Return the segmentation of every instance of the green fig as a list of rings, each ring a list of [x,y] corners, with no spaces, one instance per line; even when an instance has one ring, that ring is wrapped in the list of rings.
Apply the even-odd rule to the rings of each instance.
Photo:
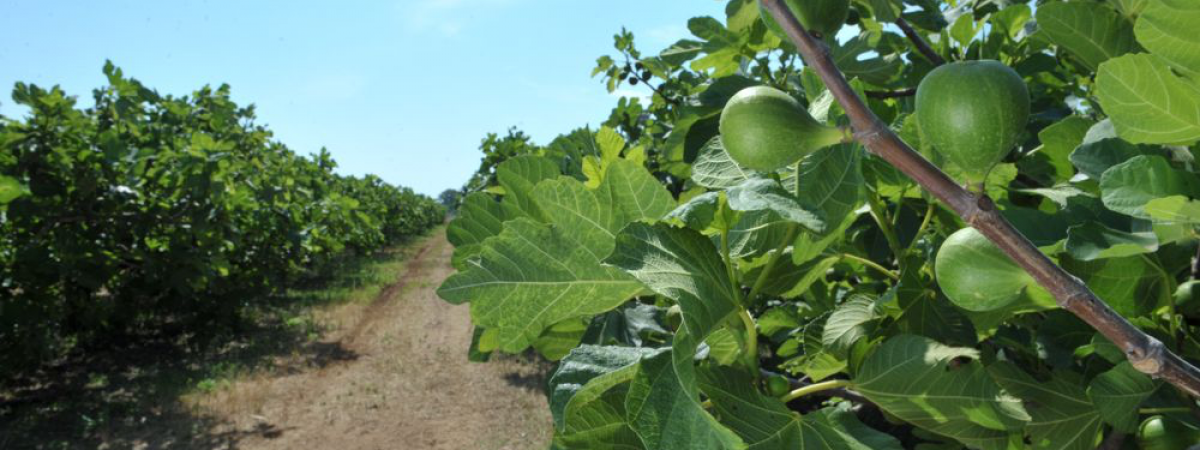
[[[1200,280],[1189,280],[1179,285],[1174,294],[1175,307],[1178,312],[1188,317],[1200,317]]]
[[[816,121],[793,97],[782,91],[769,87],[757,86],[744,89],[733,96],[725,106],[719,121],[721,140],[726,150],[735,162],[743,166],[758,171],[771,172],[794,163],[815,151],[841,142],[847,138],[846,132],[838,128],[826,126]]]
[[[1015,71],[996,60],[954,62],[943,65],[927,74],[917,88],[915,109],[922,139],[931,143],[935,151],[959,167],[967,178],[966,182],[973,186],[983,182],[988,172],[1016,146],[1029,118],[1030,102],[1026,85]]]
[[[791,11],[806,30],[820,36],[834,36],[846,21],[850,8],[850,0],[784,0],[784,3]],[[768,29],[785,41],[789,40],[782,28],[760,1],[759,6],[761,16]]]
[[[1200,431],[1190,427],[1172,418],[1161,416],[1153,416],[1145,421],[1141,426],[1137,440],[1140,448],[1146,450],[1183,450],[1200,443]]]
[[[1028,289],[1041,291],[1033,278],[983,235],[973,228],[963,228],[950,235],[941,246],[936,256],[934,268],[938,283],[947,298],[956,305],[966,310],[980,312],[997,310],[1008,306],[1019,300]]]
[[[772,375],[766,378],[767,391],[770,396],[775,397],[782,397],[791,392],[791,385],[787,378],[781,375]]]

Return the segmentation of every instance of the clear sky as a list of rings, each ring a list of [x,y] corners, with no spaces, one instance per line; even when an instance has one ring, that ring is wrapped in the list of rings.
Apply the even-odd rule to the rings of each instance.
[[[485,134],[517,126],[542,143],[574,128],[603,121],[616,100],[590,72],[598,55],[612,54],[612,36],[623,26],[634,32],[641,50],[654,53],[687,34],[686,23],[690,17],[708,15],[722,19],[724,0],[392,0],[364,1],[186,0],[0,0],[0,114],[18,118],[26,113],[11,102],[11,88],[17,80],[48,86],[57,84],[89,106],[92,89],[105,84],[101,69],[106,58],[158,92],[185,95],[205,84],[229,83],[238,104],[256,104],[259,121],[275,131],[276,138],[300,153],[312,153],[323,146],[331,151],[344,174],[372,173],[430,195],[461,186],[479,165],[478,144]],[[626,93],[645,95],[640,85]]]

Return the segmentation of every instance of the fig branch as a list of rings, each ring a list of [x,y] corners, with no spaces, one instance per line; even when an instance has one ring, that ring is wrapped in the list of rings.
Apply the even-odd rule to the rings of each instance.
[[[808,65],[814,69],[849,117],[856,139],[868,150],[906,174],[991,241],[1054,296],[1059,306],[1082,319],[1121,349],[1134,368],[1154,378],[1162,379],[1194,397],[1200,397],[1200,370],[1169,350],[1162,342],[1138,329],[1099,298],[1079,279],[1055,264],[1005,219],[1000,215],[993,202],[983,193],[976,195],[966,190],[904,142],[882,120],[877,117],[855,93],[840,70],[836,66],[826,46],[807,32],[781,0],[760,0],[765,8],[781,26]]]
[[[909,39],[923,56],[936,66],[945,64],[945,59],[940,56],[915,30],[903,17],[898,17],[895,23],[902,31],[905,36]]]

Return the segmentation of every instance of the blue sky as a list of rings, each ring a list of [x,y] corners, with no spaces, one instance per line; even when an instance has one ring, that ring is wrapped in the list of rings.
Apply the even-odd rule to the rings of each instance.
[[[722,18],[723,0],[413,0],[328,2],[203,0],[58,0],[0,0],[0,114],[16,118],[26,113],[11,102],[11,86],[17,81],[60,86],[88,106],[92,89],[105,83],[100,67],[109,58],[131,76],[164,93],[184,95],[205,84],[229,83],[238,104],[256,103],[259,120],[275,132],[276,138],[300,153],[311,153],[325,145],[347,174],[371,173],[431,195],[462,184],[478,166],[478,144],[485,134],[517,125],[541,144],[573,128],[602,121],[616,101],[590,73],[596,57],[612,53],[612,36],[623,26],[633,31],[643,52],[656,51],[687,35],[686,20],[702,14]],[[628,94],[645,95],[635,87]]]

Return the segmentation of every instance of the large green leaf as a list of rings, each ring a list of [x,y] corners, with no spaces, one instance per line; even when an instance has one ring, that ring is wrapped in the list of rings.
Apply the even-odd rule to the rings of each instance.
[[[812,205],[806,204],[782,187],[778,181],[760,178],[753,178],[727,190],[729,207],[735,211],[752,212],[768,211],[790,222],[796,223],[816,232],[824,231],[826,227],[823,211]]]
[[[677,207],[675,200],[662,184],[639,164],[628,160],[616,160],[608,165],[604,181],[597,191],[597,196],[608,195],[610,203],[614,205],[616,222],[618,225],[639,220],[657,220]]]
[[[601,265],[596,253],[576,240],[577,230],[565,230],[524,218],[507,222],[501,234],[485,241],[477,260],[469,262],[470,267],[449,277],[438,290],[439,296],[453,303],[471,302],[472,317],[477,326],[498,329],[501,350],[517,352],[529,346],[548,326],[568,318],[598,314],[615,308],[642,289],[641,284],[619,270]]]
[[[1182,144],[1194,142],[1200,138],[1200,84],[1175,75],[1162,58],[1149,54],[1130,54],[1108,61],[1100,66],[1096,79],[1096,94],[1104,110],[1112,119],[1120,136],[1133,143]]]
[[[565,405],[555,405],[553,397],[551,407],[562,407],[561,422],[555,437],[555,443],[564,448],[586,450],[600,447],[627,450],[641,450],[647,448],[627,421],[625,404],[631,384],[640,367],[636,364],[615,367],[626,360],[622,359],[600,369],[604,373],[589,374],[581,372],[582,377],[587,377],[586,382],[582,387],[572,389]]]
[[[829,312],[810,321],[804,327],[802,335],[804,354],[785,363],[784,367],[793,373],[803,373],[814,381],[820,381],[833,375],[845,371],[847,364],[845,358],[840,358],[833,354],[824,350],[823,341],[823,331]]]
[[[675,300],[680,305],[683,323],[675,337],[670,354],[643,361],[639,374],[632,384],[626,404],[629,423],[649,448],[718,448],[739,447],[742,443],[733,433],[718,424],[700,405],[695,377],[694,355],[698,345],[738,310],[737,294],[712,241],[694,230],[674,227],[661,223],[654,225],[635,222],[624,228],[618,237],[616,249],[606,262],[622,269],[635,277],[656,293]]]
[[[683,355],[675,353],[681,350],[677,343],[671,351],[640,361],[638,372],[631,384],[625,405],[628,422],[648,449],[670,449],[677,448],[721,450],[745,448],[745,443],[729,429],[721,425],[699,403],[691,352]]]
[[[785,255],[782,259],[778,260],[771,273],[767,278],[761,289],[762,294],[774,295],[784,298],[795,298],[807,292],[812,285],[825,276],[826,271],[842,260],[840,256],[834,255],[814,259],[798,265],[793,262],[791,258]],[[747,280],[757,280],[765,266],[756,266],[745,274]]]
[[[736,258],[762,255],[779,247],[784,244],[792,227],[796,226],[795,222],[789,220],[770,210],[742,212],[729,231],[728,237],[731,256]]]
[[[570,351],[581,343],[590,325],[586,319],[575,317],[554,324],[549,327],[536,339],[531,343],[532,347],[548,361],[559,361],[568,355]]]
[[[1137,17],[1151,0],[1114,0],[1113,2],[1116,8],[1124,15],[1131,18],[1131,19]]]
[[[445,300],[456,303],[471,301],[472,318],[478,326],[497,329],[501,349],[512,353],[526,348],[549,326],[570,318],[599,314],[615,308],[642,289],[641,284],[621,271],[601,264],[601,260],[612,251],[617,231],[629,221],[658,218],[670,211],[675,202],[650,174],[633,162],[618,159],[608,164],[603,180],[596,190],[587,189],[579,180],[565,177],[543,180],[534,187],[527,186],[528,177],[517,177],[518,173],[542,173],[529,167],[539,167],[527,160],[507,176],[506,196],[518,195],[527,205],[522,210],[552,211],[547,224],[523,218],[506,222],[501,233],[484,241],[475,260],[469,261],[466,269],[449,277],[438,291]]]
[[[655,349],[608,346],[583,345],[572,350],[560,363],[548,383],[550,389],[549,406],[556,425],[560,429],[564,427],[565,413],[568,403],[590,381],[601,376],[633,365],[642,358],[657,353]]]
[[[1034,448],[1062,450],[1094,450],[1100,441],[1103,424],[1099,412],[1085,393],[1078,375],[1070,372],[1056,372],[1053,378],[1048,381],[1036,380],[1009,362],[997,362],[987,369],[1004,389],[1025,401],[1032,419],[1027,428]]]
[[[720,192],[708,192],[703,194],[693,197],[680,205],[663,218],[667,220],[677,220],[691,228],[698,230],[705,230],[717,217],[717,212],[721,202]]]
[[[1099,375],[1092,380],[1086,394],[1096,406],[1105,422],[1126,433],[1136,432],[1139,416],[1138,410],[1142,403],[1154,393],[1158,386],[1156,382],[1134,368],[1127,362],[1122,362],[1112,369]]]
[[[513,202],[513,206],[521,211],[527,216],[539,219],[544,217],[542,212],[532,197],[534,186],[543,180],[554,178],[560,175],[560,169],[555,162],[547,158],[536,156],[521,156],[505,161],[496,168],[496,176],[499,183],[504,189],[505,196]]]
[[[707,144],[702,148],[696,160],[692,166],[692,181],[702,186],[715,189],[728,188],[742,183],[752,176],[753,171],[739,166],[729,155],[724,148],[719,135],[709,140]]]
[[[622,269],[642,282],[653,291],[679,302],[684,326],[691,331],[691,338],[702,340],[728,316],[736,311],[739,303],[735,294],[736,290],[711,240],[692,229],[678,228],[665,224],[632,223],[623,229],[618,237],[616,249],[606,262]]]
[[[1018,400],[1003,392],[978,361],[978,353],[975,349],[948,347],[921,336],[899,335],[888,340],[868,357],[853,379],[855,389],[893,416],[935,433],[955,439],[971,448],[992,449],[1008,448],[1030,418]]]
[[[1052,2],[1038,6],[1036,16],[1040,35],[1074,55],[1089,69],[1094,70],[1105,61],[1140,49],[1134,35],[1132,23],[1105,3],[1093,2]]]
[[[789,409],[779,400],[764,395],[754,388],[753,380],[748,374],[727,368],[707,368],[699,372],[700,389],[712,400],[714,416],[748,442],[751,450],[782,450],[805,449],[840,450],[901,450],[901,445],[896,439],[864,425],[849,411],[831,407],[809,413],[802,417]]]
[[[1200,196],[1200,182],[1194,174],[1172,168],[1164,157],[1141,155],[1106,170],[1101,178],[1100,186],[1104,205],[1112,210],[1135,217],[1149,219],[1150,215],[1145,211],[1145,207],[1150,201],[1165,197],[1182,195],[1194,198]]]
[[[1070,161],[1083,173],[1094,179],[1099,180],[1104,172],[1111,167],[1139,155],[1151,153],[1153,146],[1138,146],[1130,143],[1118,137],[1115,127],[1111,120],[1104,120],[1091,127],[1084,138],[1069,155]]]
[[[1067,251],[1073,258],[1084,261],[1097,259],[1121,257],[1129,256],[1157,251],[1159,244],[1157,237],[1151,232],[1133,233],[1112,229],[1099,222],[1089,222],[1084,224],[1074,226],[1069,229],[1065,247]]]
[[[1184,196],[1169,196],[1152,200],[1146,204],[1143,209],[1148,216],[1157,221],[1173,223],[1193,224],[1200,224],[1200,201],[1191,200]]]
[[[864,181],[861,169],[862,151],[857,145],[843,144],[819,150],[801,160],[796,179],[795,188],[796,197],[802,204],[811,205],[823,211],[823,217],[828,225],[826,233],[833,233],[832,227],[839,224],[859,206]]]
[[[1200,76],[1200,35],[1196,31],[1196,24],[1200,22],[1200,4],[1189,0],[1148,0],[1136,23],[1134,30],[1138,40],[1147,50],[1164,60],[1174,68],[1194,79]]]
[[[1169,281],[1161,270],[1151,263],[1145,255],[1127,257],[1100,259],[1089,261],[1080,261],[1064,256],[1060,262],[1064,269],[1083,279],[1091,290],[1123,316],[1132,318],[1148,313],[1161,304],[1170,296]]]
[[[1046,156],[1050,163],[1055,169],[1058,179],[1068,179],[1075,173],[1068,156],[1081,144],[1089,129],[1094,123],[1089,119],[1079,116],[1070,116],[1045,128],[1038,133],[1038,137],[1042,145],[1037,152]]]
[[[851,346],[859,339],[868,336],[873,329],[873,322],[879,318],[879,314],[876,309],[876,300],[864,295],[856,295],[847,300],[832,312],[825,324],[821,340],[824,350],[845,358]]]
[[[514,207],[512,202],[497,201],[489,193],[477,192],[469,195],[464,199],[458,210],[458,214],[448,226],[446,232],[447,239],[455,246],[454,261],[456,269],[465,269],[465,260],[478,254],[482,247],[483,242],[488,238],[498,235],[502,231],[504,222],[524,215],[520,210]]]

